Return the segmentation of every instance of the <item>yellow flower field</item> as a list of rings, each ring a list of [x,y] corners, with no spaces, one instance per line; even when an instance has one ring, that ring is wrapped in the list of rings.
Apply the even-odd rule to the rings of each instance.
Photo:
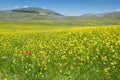
[[[4,24],[0,24],[0,80],[120,80],[120,25],[102,26],[89,26],[81,27],[77,26],[67,27],[58,27],[60,26],[54,27],[45,27],[39,26],[21,25],[7,24],[9,25]]]

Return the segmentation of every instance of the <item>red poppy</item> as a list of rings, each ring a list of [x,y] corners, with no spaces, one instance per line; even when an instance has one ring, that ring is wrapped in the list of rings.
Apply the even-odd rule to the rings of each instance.
[[[25,50],[25,54],[30,54],[30,50]]]

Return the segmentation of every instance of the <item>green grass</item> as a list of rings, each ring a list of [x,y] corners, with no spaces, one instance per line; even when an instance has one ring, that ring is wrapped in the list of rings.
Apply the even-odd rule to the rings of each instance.
[[[51,21],[46,21],[46,23],[44,22],[34,22],[30,23],[28,22],[22,23],[24,22],[1,22],[0,25],[0,80],[120,80],[120,25],[102,26],[86,26],[82,27],[78,26],[63,26],[53,25]],[[25,50],[30,50],[30,54],[25,54]],[[44,24],[49,24],[48,23],[52,25],[46,25]]]

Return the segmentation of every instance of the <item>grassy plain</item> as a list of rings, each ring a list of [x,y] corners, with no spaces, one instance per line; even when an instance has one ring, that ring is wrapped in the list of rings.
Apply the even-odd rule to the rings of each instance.
[[[120,25],[96,26],[78,26],[64,25],[64,27],[61,23],[61,26],[54,24],[50,21],[46,21],[24,22],[7,22],[1,21],[0,24],[0,80],[120,80]],[[29,54],[24,53],[26,50],[30,50]]]

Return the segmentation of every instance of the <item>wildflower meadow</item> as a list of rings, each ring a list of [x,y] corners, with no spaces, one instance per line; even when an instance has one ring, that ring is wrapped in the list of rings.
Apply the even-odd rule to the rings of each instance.
[[[1,23],[0,26],[0,80],[120,80],[120,25],[98,26],[68,26],[64,27],[60,26],[44,26],[44,27],[40,25],[34,26],[35,25],[23,24],[16,25],[9,23],[10,24]]]

